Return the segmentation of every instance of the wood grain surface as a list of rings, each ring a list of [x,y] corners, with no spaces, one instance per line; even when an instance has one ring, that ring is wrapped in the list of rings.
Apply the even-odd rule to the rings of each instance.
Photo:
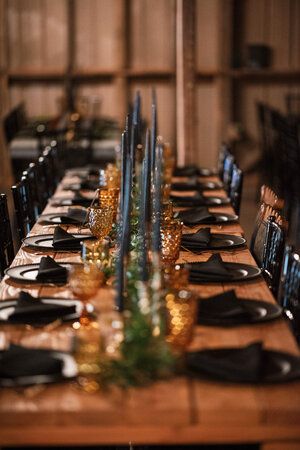
[[[260,442],[264,449],[284,450],[300,448],[300,382],[261,386],[234,384],[176,377],[155,383],[147,387],[122,391],[116,388],[106,391],[102,390],[92,395],[80,391],[74,382],[22,389],[0,389],[0,445],[12,446],[24,444],[41,445],[126,444],[131,440],[133,444],[218,443]],[[196,349],[231,346],[243,346],[251,342],[262,341],[266,348],[287,351],[299,356],[299,350],[286,322],[282,318],[273,322],[229,328],[197,326],[190,349]],[[64,349],[70,348],[73,332],[70,325],[64,324],[51,331],[20,326],[1,326],[0,335],[12,342],[30,346]],[[212,283],[192,287],[202,298],[234,288],[239,296],[275,302],[264,280],[260,278],[242,283]],[[5,277],[0,286],[0,300],[15,297],[22,288],[34,295],[47,295],[66,298],[73,298],[68,286],[61,287],[23,286]],[[100,326],[112,313],[113,290],[109,286],[100,289],[92,302],[99,313]],[[220,253],[225,261],[246,263],[256,265],[247,247]],[[22,247],[15,258],[13,265],[38,262],[42,255]],[[238,224],[211,227],[214,231],[242,234],[242,230]],[[79,255],[74,253],[51,253],[57,261],[80,261]],[[54,227],[37,223],[30,234],[40,234],[52,232]],[[193,255],[193,260],[206,260],[211,253],[205,251],[201,256]],[[213,209],[233,213],[231,207],[227,206]],[[191,254],[181,251],[180,261],[188,259]],[[58,210],[48,204],[44,213],[49,213]],[[66,196],[66,192],[59,187],[55,196]],[[67,226],[68,231],[76,232],[76,227]],[[210,194],[226,195],[221,190]],[[65,178],[64,182],[71,182],[77,179]]]

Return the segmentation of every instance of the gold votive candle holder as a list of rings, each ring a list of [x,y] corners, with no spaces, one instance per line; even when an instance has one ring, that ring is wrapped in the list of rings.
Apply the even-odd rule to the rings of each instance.
[[[179,290],[172,290],[168,292],[165,298],[166,303],[167,321],[167,335],[166,339],[173,347],[178,352],[183,352],[192,340],[196,316],[196,311],[197,305],[195,295],[191,292],[185,289]]]
[[[179,256],[181,244],[182,231],[183,223],[178,220],[174,219],[167,222],[162,223],[160,232],[161,236],[161,254],[163,265],[167,266],[175,263]]]

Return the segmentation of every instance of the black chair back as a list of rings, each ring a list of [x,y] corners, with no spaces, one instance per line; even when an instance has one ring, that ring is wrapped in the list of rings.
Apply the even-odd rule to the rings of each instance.
[[[8,210],[7,203],[7,198],[5,194],[0,194],[0,231],[1,229],[0,236],[0,277],[3,277],[5,269],[10,266],[14,258],[14,249],[12,237],[11,228]]]
[[[35,218],[34,207],[32,203],[30,198],[28,181],[26,177],[22,177],[20,182],[13,186],[12,187],[12,191],[17,222],[17,229],[20,241],[26,236],[33,226],[35,222]]]
[[[40,156],[36,164],[37,177],[39,186],[38,191],[40,208],[42,212],[45,207],[51,194],[49,192],[48,180],[47,175],[47,170],[46,166],[47,162],[43,156]]]
[[[236,164],[233,165],[231,183],[230,188],[229,195],[233,209],[238,216],[240,212],[240,207],[242,194],[243,184],[243,172],[238,168]]]
[[[299,343],[300,340],[300,257],[299,253],[295,252],[292,247],[288,245],[285,249],[281,274],[278,298],[278,302],[283,308],[286,316],[290,322],[290,323]]]
[[[42,211],[42,206],[40,202],[39,187],[39,183],[37,175],[37,168],[35,163],[30,163],[27,169],[23,172],[23,177],[27,178],[30,199],[30,203],[31,203],[33,208],[35,220],[37,220],[38,217]]]
[[[218,172],[220,179],[223,179],[224,167],[224,163],[225,159],[230,153],[229,147],[228,147],[226,143],[222,143],[220,149],[218,159]]]
[[[277,298],[279,285],[282,261],[283,257],[284,244],[285,240],[285,233],[284,229],[282,225],[276,222],[276,217],[270,216],[267,220],[267,226],[264,247],[262,266],[263,274],[267,281],[269,288]]]
[[[232,174],[234,162],[234,156],[230,153],[229,153],[225,156],[224,160],[223,177],[222,179],[224,184],[225,191],[226,190],[228,193],[230,190],[231,181],[232,177]]]

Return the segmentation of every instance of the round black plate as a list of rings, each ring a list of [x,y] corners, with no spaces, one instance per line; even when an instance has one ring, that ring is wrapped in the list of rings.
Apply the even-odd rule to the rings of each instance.
[[[283,352],[271,350],[263,350],[263,364],[261,380],[257,382],[257,384],[272,383],[278,383],[296,380],[300,378],[300,358],[297,356]],[[192,361],[193,357],[196,352],[190,352],[187,357],[189,361],[190,374],[195,376],[199,375],[201,378],[217,380],[223,382],[233,382],[219,377],[217,375],[209,374],[205,370],[202,372],[191,369],[193,368]],[[249,384],[249,382],[247,381],[240,381],[237,383]],[[252,385],[255,382],[251,382]]]
[[[198,318],[198,325],[217,326],[232,326],[245,324],[258,323],[269,321],[276,319],[282,316],[282,309],[279,305],[270,303],[265,301],[244,299],[240,298],[240,301],[247,305],[247,309],[251,309],[253,312],[253,316],[250,318],[243,321],[239,318],[229,317],[215,317],[203,314]]]
[[[212,212],[214,213],[210,213],[215,217],[216,220],[212,221],[208,219],[205,221],[201,221],[197,223],[191,223],[182,219],[181,219],[185,226],[192,227],[194,227],[198,225],[216,225],[220,224],[224,225],[239,221],[238,220],[238,215],[218,212]],[[178,218],[178,213],[175,213],[174,216]]]
[[[31,283],[38,284],[55,284],[53,283],[44,283],[40,280],[36,280],[36,275],[37,277],[39,266],[39,262],[34,264],[30,264],[11,267],[5,270],[5,274],[11,278],[15,281],[24,283],[33,284]],[[59,262],[59,265],[69,270],[74,265],[81,265],[81,263]]]
[[[232,272],[233,276],[231,279],[225,277],[219,276],[217,279],[217,275],[214,279],[211,279],[204,274],[196,273],[196,274],[191,271],[189,275],[189,280],[191,284],[212,283],[225,282],[229,283],[241,281],[245,281],[254,279],[261,275],[261,271],[258,267],[246,264],[238,263],[234,263],[224,262],[224,266]],[[190,269],[193,263],[189,263],[185,266]]]
[[[246,243],[246,239],[241,236],[231,235],[227,234],[215,233],[211,235],[211,241],[209,245],[205,247],[202,247],[198,244],[194,243],[186,245],[181,246],[183,250],[188,249],[186,250],[197,254],[207,250],[211,250],[230,249],[242,246]]]
[[[0,387],[12,387],[27,386],[39,384],[46,384],[64,381],[70,380],[75,378],[78,374],[77,365],[72,355],[63,352],[44,350],[49,353],[54,357],[63,361],[62,373],[53,374],[37,375],[26,376],[15,378],[4,378],[0,377]]]
[[[213,190],[222,189],[223,187],[223,183],[219,182],[208,181],[206,182],[198,182],[196,186],[195,185],[191,185],[187,183],[182,182],[173,183],[171,187],[172,190],[177,191],[198,191]]]
[[[53,198],[53,199],[51,202],[51,206],[57,207],[72,206],[77,206],[75,205],[82,206],[86,206],[86,207],[90,206],[94,198],[84,198],[77,201],[76,200],[75,202],[73,198]]]
[[[195,200],[192,195],[189,200],[185,197],[184,196],[182,201],[179,196],[171,196],[171,200],[175,202],[175,206],[183,207],[196,206],[218,206],[227,205],[230,203],[230,199],[226,197],[217,197],[211,196],[203,197],[203,199],[199,199],[195,198]]]
[[[72,225],[78,226],[82,225],[78,222],[76,222],[70,221],[70,223],[64,222],[61,221],[61,217],[67,217],[67,213],[59,212],[61,213],[58,213],[44,214],[39,217],[39,222],[47,224],[54,224],[59,225],[61,224],[66,225],[70,224]]]
[[[44,297],[41,299],[44,303],[55,304],[64,306],[71,306],[75,305],[76,311],[75,313],[66,315],[61,317],[61,320],[65,321],[74,320],[81,316],[80,315],[83,305],[79,300],[67,300],[64,298],[58,298]],[[17,299],[11,299],[0,302],[0,321],[9,323],[9,316],[13,311],[17,303]],[[22,322],[17,322],[20,323]]]
[[[45,234],[43,235],[36,235],[25,238],[22,242],[28,247],[40,250],[45,250],[59,252],[65,252],[80,251],[77,249],[64,247],[63,249],[54,249],[53,244],[53,234]],[[94,237],[89,234],[72,233],[72,235],[80,241],[81,240],[94,239]]]

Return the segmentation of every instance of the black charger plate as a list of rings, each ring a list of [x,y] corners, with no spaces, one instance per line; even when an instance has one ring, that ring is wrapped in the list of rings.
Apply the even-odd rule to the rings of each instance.
[[[41,384],[46,384],[59,382],[72,380],[72,379],[76,378],[78,374],[77,365],[74,359],[70,354],[63,352],[47,350],[43,350],[55,358],[63,360],[63,366],[61,372],[56,374],[35,375],[25,376],[14,378],[6,378],[0,377],[0,387],[18,387],[34,385]]]
[[[204,314],[199,311],[197,324],[201,325],[214,326],[236,326],[244,324],[260,323],[273,320],[282,317],[282,309],[279,305],[270,303],[265,301],[245,299],[239,298],[240,301],[247,305],[247,309],[251,309],[253,312],[253,316],[248,318],[243,319],[240,317],[220,317],[209,315]]]
[[[53,199],[51,202],[51,206],[56,207],[60,207],[69,206],[67,207],[74,206],[80,206],[89,207],[94,199],[95,198],[84,198],[77,201],[76,200],[75,202],[73,198],[53,198]]]
[[[232,214],[223,213],[215,212],[211,213],[215,218],[215,220],[206,219],[205,221],[201,221],[197,223],[192,223],[187,220],[188,221],[186,221],[180,217],[180,213],[175,212],[174,216],[180,218],[184,225],[190,227],[194,227],[200,225],[217,225],[221,224],[223,225],[232,223],[238,221],[238,215]]]
[[[174,205],[179,207],[208,206],[221,206],[230,204],[230,199],[227,197],[217,197],[211,196],[203,197],[203,199],[199,199],[195,198],[194,199],[192,195],[189,200],[185,197],[181,197],[184,199],[182,201],[180,196],[177,196],[171,195],[171,200],[176,204]]]
[[[63,321],[75,320],[80,317],[80,314],[83,306],[81,301],[77,300],[67,300],[64,298],[58,298],[44,297],[39,299],[43,301],[43,303],[58,305],[63,306],[75,306],[76,312],[72,314],[68,314],[59,318]],[[0,322],[5,323],[10,323],[8,315],[13,312],[18,300],[14,298],[0,302]],[[38,320],[33,323],[37,324],[43,321],[38,321]],[[29,323],[25,321],[22,322],[18,321],[18,323]]]
[[[64,225],[69,225],[67,224],[80,226],[81,225],[80,222],[71,221],[73,220],[71,219],[70,218],[70,222],[63,222],[61,221],[61,217],[65,217],[66,218],[68,217],[68,213],[65,213],[62,212],[58,213],[44,214],[39,217],[39,222],[47,224]]]
[[[64,284],[66,283],[60,283],[59,281],[56,283],[54,281],[50,282],[44,282],[41,280],[36,280],[36,275],[37,277],[39,266],[39,262],[34,264],[29,264],[11,267],[5,270],[5,274],[15,281],[27,284],[42,284],[47,285],[51,284],[59,284],[57,285]],[[66,268],[68,270],[70,270],[72,266],[77,265],[82,265],[82,263],[60,262],[59,261],[59,265]]]
[[[278,383],[296,380],[300,378],[300,358],[297,356],[283,352],[271,350],[263,350],[264,355],[262,360],[264,361],[261,380],[256,384],[273,383]],[[206,372],[204,367],[201,373],[198,368],[194,370],[193,362],[196,357],[196,352],[187,352],[187,358],[189,374],[193,376],[199,376],[202,378],[216,380],[222,382],[232,382],[239,383],[254,384],[254,382],[249,383],[249,381],[239,381],[227,380]]]
[[[198,182],[196,185],[192,185],[188,183],[180,182],[172,183],[171,188],[172,190],[177,191],[196,191],[213,190],[222,189],[223,187],[223,183],[219,182],[208,181],[204,182]]]
[[[251,280],[256,278],[261,275],[261,271],[258,267],[246,264],[236,263],[224,262],[224,266],[232,272],[233,277],[230,279],[220,275],[220,276],[214,275],[215,279],[210,278],[205,274],[201,274],[198,272],[193,271],[193,263],[189,263],[185,265],[190,271],[189,276],[189,280],[191,284],[212,283],[226,282],[228,283]],[[195,264],[201,264],[200,262]]]
[[[78,248],[75,243],[74,247],[71,246],[58,249],[53,247],[53,234],[36,235],[25,238],[23,241],[24,244],[29,247],[38,250],[43,250],[59,252],[65,252],[80,251],[80,240],[96,239],[90,234],[86,234],[72,233],[72,237],[73,236],[78,239]]]
[[[196,243],[188,243],[184,244],[182,243],[181,247],[184,251],[186,249],[196,254],[204,251],[211,250],[230,249],[242,246],[246,244],[246,239],[241,236],[232,235],[220,233],[212,233],[210,242],[207,246],[203,247]],[[183,237],[188,235],[184,233]]]

